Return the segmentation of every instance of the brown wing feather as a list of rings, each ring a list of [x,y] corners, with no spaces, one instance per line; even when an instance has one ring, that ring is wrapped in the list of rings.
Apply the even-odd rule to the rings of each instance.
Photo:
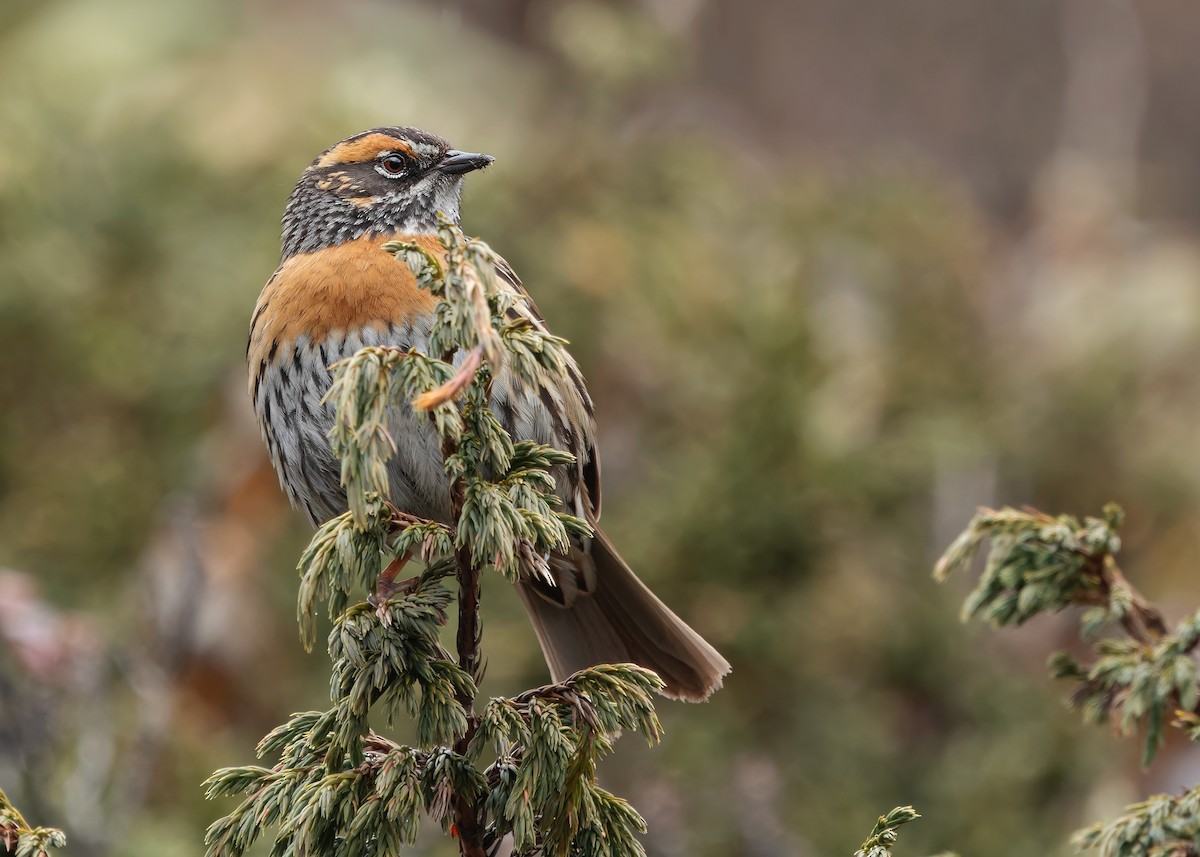
[[[601,512],[600,462],[593,435],[589,434],[583,441],[581,461],[581,480],[583,508],[588,519],[593,524],[599,520]],[[513,318],[530,317],[545,330],[544,318],[513,268],[502,258],[497,258],[496,274],[523,297],[528,313],[528,317],[515,308],[509,312]],[[568,368],[569,381],[573,386],[582,403],[588,419],[594,418],[593,404],[582,375],[572,362]]]

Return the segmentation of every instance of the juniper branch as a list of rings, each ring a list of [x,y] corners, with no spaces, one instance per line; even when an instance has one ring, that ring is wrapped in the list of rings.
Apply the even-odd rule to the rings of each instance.
[[[900,806],[892,809],[885,815],[879,817],[870,835],[855,853],[855,857],[891,857],[891,848],[897,840],[899,827],[921,817],[912,806]]]
[[[498,256],[445,221],[440,231],[443,258],[414,245],[389,246],[438,300],[428,354],[371,347],[336,365],[327,401],[337,412],[330,440],[341,460],[349,510],[320,528],[300,561],[299,619],[306,644],[314,638],[317,605],[324,601],[330,618],[331,709],[295,715],[261,742],[259,755],[280,756],[277,764],[219,770],[207,781],[208,796],[241,795],[242,802],[207,831],[208,857],[240,857],[268,825],[278,827],[272,854],[331,853],[337,857],[389,853],[414,840],[423,812],[457,837],[461,854],[482,857],[484,838],[512,835],[517,854],[583,857],[644,854],[635,836],[645,823],[629,805],[596,785],[596,767],[620,730],[638,731],[653,743],[661,733],[651,694],[662,686],[656,675],[631,664],[583,670],[564,682],[475,706],[481,672],[480,576],[491,568],[509,578],[544,572],[548,552],[566,549],[570,535],[590,535],[588,524],[559,510],[550,469],[574,461],[568,453],[508,434],[491,410],[491,379],[504,370],[525,381],[565,369],[564,343],[512,312],[525,298],[496,275]],[[388,415],[409,405],[428,414],[438,436],[450,490],[450,525],[405,515],[388,503],[388,460],[395,450]],[[350,604],[356,593],[369,589],[380,568],[416,555],[427,567],[398,597]],[[416,747],[401,746],[369,730],[369,717],[378,710],[390,723],[403,714],[416,719]],[[451,575],[457,582],[458,631],[453,655],[439,642],[454,597],[444,584]]]
[[[1195,710],[1200,695],[1193,652],[1200,639],[1200,613],[1171,630],[1159,610],[1129,583],[1116,563],[1123,511],[1111,503],[1099,518],[1053,517],[1036,510],[982,509],[936,564],[934,575],[939,581],[968,566],[985,541],[991,541],[982,573],[963,607],[963,620],[978,616],[998,626],[1019,625],[1039,614],[1081,606],[1081,636],[1093,640],[1106,626],[1120,630],[1094,642],[1095,660],[1083,666],[1066,653],[1056,653],[1049,662],[1052,675],[1078,683],[1069,701],[1091,723],[1112,722],[1121,735],[1143,731],[1143,764],[1149,765],[1163,740],[1163,728],[1171,709]]]
[[[1095,642],[1093,662],[1083,666],[1063,652],[1050,659],[1052,674],[1078,683],[1069,701],[1090,722],[1111,722],[1121,735],[1143,731],[1143,765],[1149,765],[1161,744],[1168,712],[1175,710],[1174,724],[1195,741],[1200,740],[1200,687],[1193,653],[1200,642],[1200,612],[1172,628],[1157,609],[1124,577],[1116,563],[1123,514],[1117,505],[1108,505],[1101,518],[1052,517],[1036,510],[981,510],[937,564],[934,575],[940,580],[968,564],[986,539],[992,541],[980,579],[963,607],[964,619],[979,615],[997,625],[1018,625],[1038,614],[1075,606],[1083,608],[1080,620],[1082,637]],[[1079,849],[1097,849],[1103,857],[1200,857],[1200,785],[1177,795],[1157,795],[1127,807],[1124,815],[1112,821],[1095,824],[1076,833],[1072,841]],[[1107,627],[1110,635],[1095,639]]]
[[[0,788],[0,846],[4,847],[6,854],[10,854],[14,857],[47,857],[51,848],[64,848],[66,841],[65,833],[57,829],[41,827],[31,827],[18,810],[12,805],[4,791]]]
[[[1110,822],[1095,824],[1076,833],[1071,842],[1079,849],[1097,849],[1103,857],[1198,857],[1200,853],[1200,788],[1193,788],[1178,796],[1156,795],[1142,802],[1128,806],[1124,815]]]
[[[477,683],[482,680],[483,667],[480,652],[482,630],[480,614],[481,597],[480,570],[468,544],[463,543],[453,549],[459,590],[458,610],[459,622],[456,638],[456,648],[460,667]],[[483,845],[483,828],[480,822],[476,796],[456,793],[453,802],[454,820],[463,857],[486,857]],[[474,687],[468,693],[466,687],[457,699],[467,715],[465,728],[454,745],[455,752],[465,757],[477,727],[479,718],[474,709]],[[460,521],[464,510],[466,489],[464,478],[460,476],[452,482],[451,493],[452,518]],[[459,452],[457,442],[445,438],[442,451],[444,460],[449,461]]]

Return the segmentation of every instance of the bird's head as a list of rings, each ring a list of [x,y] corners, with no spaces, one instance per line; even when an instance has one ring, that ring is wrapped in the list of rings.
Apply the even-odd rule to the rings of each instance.
[[[284,217],[284,257],[311,251],[373,233],[382,235],[434,233],[437,229],[439,212],[458,222],[463,174],[488,166],[493,160],[492,156],[455,150],[441,137],[410,127],[373,128],[342,140],[319,155],[304,172],[290,198]]]

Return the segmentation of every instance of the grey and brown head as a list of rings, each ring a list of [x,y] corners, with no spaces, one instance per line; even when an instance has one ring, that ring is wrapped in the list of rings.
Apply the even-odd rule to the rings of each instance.
[[[369,235],[419,234],[436,232],[438,212],[458,221],[462,175],[492,163],[491,156],[454,150],[445,139],[413,127],[389,127],[370,129],[340,141],[317,157],[303,173],[287,204],[283,220],[283,258]]]

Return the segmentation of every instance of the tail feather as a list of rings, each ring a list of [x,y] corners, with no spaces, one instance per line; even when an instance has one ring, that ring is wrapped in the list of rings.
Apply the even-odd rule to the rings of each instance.
[[[579,669],[599,664],[632,662],[655,671],[665,682],[664,694],[677,700],[702,701],[722,685],[723,676],[730,671],[730,665],[718,652],[668,608],[645,586],[621,559],[603,533],[597,530],[590,549],[595,566],[595,592],[579,594],[568,608],[551,603],[527,583],[518,584],[518,592],[528,612],[555,682],[560,681]]]

